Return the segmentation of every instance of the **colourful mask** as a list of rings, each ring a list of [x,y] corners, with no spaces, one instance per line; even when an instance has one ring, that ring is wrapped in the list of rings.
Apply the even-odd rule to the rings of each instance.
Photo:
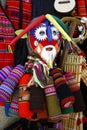
[[[30,30],[29,34],[29,38],[30,42],[29,40],[30,45],[35,53],[39,55],[46,63],[50,64],[51,68],[52,67],[54,60],[56,56],[60,49],[61,34],[60,33],[53,25],[53,24],[46,19],[45,21],[38,26],[37,27],[32,29],[33,30]]]

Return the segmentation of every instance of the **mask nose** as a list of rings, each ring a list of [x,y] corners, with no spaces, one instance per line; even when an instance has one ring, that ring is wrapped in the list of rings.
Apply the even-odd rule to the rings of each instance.
[[[51,42],[52,40],[52,33],[51,28],[48,24],[47,31],[48,41]]]
[[[46,31],[48,38],[48,42],[51,42],[52,40],[52,34],[50,22],[47,20],[46,21]]]

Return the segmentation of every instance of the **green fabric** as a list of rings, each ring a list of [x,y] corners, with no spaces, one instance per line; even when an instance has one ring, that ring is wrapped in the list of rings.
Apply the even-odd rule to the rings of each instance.
[[[74,112],[73,106],[69,107],[71,108],[66,108],[62,109],[62,114],[68,114],[72,112]]]
[[[53,15],[52,16],[59,24],[64,30],[67,34],[69,31],[65,24],[62,22],[62,20],[57,17]]]

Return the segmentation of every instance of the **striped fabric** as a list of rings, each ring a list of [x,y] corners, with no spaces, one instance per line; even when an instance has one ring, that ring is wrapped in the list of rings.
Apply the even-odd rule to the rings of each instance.
[[[17,66],[13,68],[11,72],[8,76],[3,82],[0,86],[0,100],[1,102],[5,102],[9,99],[13,92],[16,86],[21,78],[25,72],[25,68],[21,65],[17,65]]]
[[[8,18],[6,13],[5,13],[3,8],[2,7],[1,5],[0,7],[0,69],[2,69],[4,67],[8,65],[12,65],[13,67],[14,63],[14,57],[12,53],[10,53],[14,50],[14,46],[12,44],[11,49],[13,49],[9,51],[8,48],[8,46],[12,40],[15,36],[14,29],[12,25],[12,24]]]
[[[0,70],[0,83],[2,83],[7,77],[10,73],[13,68],[11,66],[7,66],[3,68]]]
[[[76,5],[77,15],[83,17],[87,17],[87,1],[85,0],[76,0]]]
[[[32,4],[31,0],[19,0],[21,1],[17,0],[7,0],[6,3],[6,11],[8,15],[8,16],[12,22],[15,28],[16,29],[20,29],[20,28],[24,29],[30,22],[32,18],[31,14],[32,10]]]
[[[54,68],[50,70],[50,74],[53,78],[56,89],[57,95],[58,97],[62,108],[69,108],[71,105],[71,103],[72,105],[75,99],[74,96],[73,96],[71,91],[68,85],[65,80],[65,79],[62,74],[62,73],[59,69],[55,67],[56,68]]]
[[[19,91],[17,87],[14,91],[13,96],[12,94],[12,99],[10,104],[8,112],[9,116],[18,116],[18,91]]]

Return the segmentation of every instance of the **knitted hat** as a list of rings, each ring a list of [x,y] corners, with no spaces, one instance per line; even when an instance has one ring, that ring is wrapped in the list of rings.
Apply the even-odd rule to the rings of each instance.
[[[28,83],[31,78],[31,75],[26,73],[22,76],[22,77],[19,82],[19,95],[18,93],[19,97],[19,103],[18,101],[19,108],[18,115],[22,118],[30,119],[32,116],[34,112],[33,113],[30,109],[30,90],[27,86]]]
[[[75,99],[71,91],[64,78],[61,71],[57,68],[56,67],[52,69],[50,69],[50,75],[53,77],[55,86],[56,88],[57,95],[60,102],[62,108],[68,108],[72,106],[75,100]]]
[[[21,78],[22,76],[25,72],[25,68],[21,65],[18,65],[15,67],[14,68],[10,73],[10,75],[8,75],[8,76],[0,86],[0,100],[1,102],[5,102],[9,99],[12,94],[14,90],[14,89]]]
[[[73,105],[74,109],[74,112],[78,112],[83,111],[85,110],[85,106],[82,94],[80,88],[79,84],[76,79],[72,72],[69,72],[64,75],[70,88],[70,89],[72,92],[75,98],[75,101]],[[80,101],[79,102],[79,100],[80,100]]]
[[[56,91],[56,89],[54,85],[52,77],[51,76],[47,85],[46,85],[44,89],[46,100],[47,107],[48,111],[48,115],[50,120],[54,121],[57,120],[55,121],[59,120],[59,119],[61,115],[61,110],[57,96]]]
[[[19,35],[11,41],[11,44],[16,43],[14,42],[18,42],[16,41],[21,38],[23,35],[27,33],[32,29],[40,25],[44,20],[48,19],[48,21],[50,21],[58,30],[63,36],[66,40],[70,42],[71,41],[72,41],[68,34],[67,35],[68,31],[66,25],[59,19],[55,16],[48,14],[44,15],[42,15],[32,20],[32,21]]]

